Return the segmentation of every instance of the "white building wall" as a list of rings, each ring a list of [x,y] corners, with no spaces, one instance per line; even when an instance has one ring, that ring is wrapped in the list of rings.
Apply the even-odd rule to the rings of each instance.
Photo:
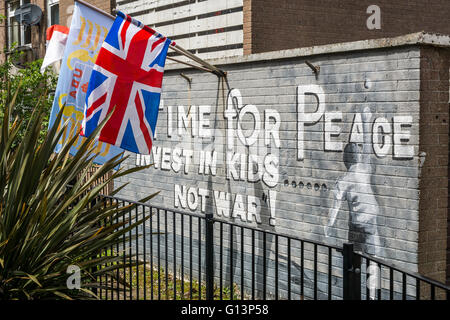
[[[243,0],[159,0],[118,0],[117,9],[129,15],[175,41],[179,45],[184,48],[190,50],[201,58],[206,59],[243,55]],[[186,59],[180,55],[179,59]]]

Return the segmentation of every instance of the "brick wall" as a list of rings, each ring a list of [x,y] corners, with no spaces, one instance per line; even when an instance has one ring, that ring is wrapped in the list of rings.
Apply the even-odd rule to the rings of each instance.
[[[33,26],[31,26],[31,47],[33,50],[33,54],[30,58],[38,59],[43,57],[45,54],[46,32],[47,24],[47,17],[45,7],[45,0],[32,0],[29,2],[38,6],[42,9],[43,13],[40,23]],[[6,32],[3,36],[3,42],[0,37],[0,45],[5,46],[6,44]]]
[[[450,55],[447,50],[424,46],[421,50],[421,79],[420,98],[421,102],[420,143],[420,150],[427,154],[422,170],[420,185],[421,192],[419,226],[419,272],[443,282],[446,280],[446,263],[448,201],[449,129],[449,79]]]
[[[43,15],[40,23],[31,27],[32,28],[31,33],[31,44],[34,54],[33,58],[41,58],[45,53],[45,43],[46,35],[45,37],[46,27],[46,23],[47,19],[46,12],[44,8],[44,0],[31,0],[30,3],[37,5],[43,10]],[[3,61],[5,57],[3,51],[6,46],[7,42],[7,34],[8,30],[5,26],[7,22],[2,22],[0,29],[0,61]],[[1,1],[0,6],[0,14],[7,16],[7,5],[6,1]]]
[[[375,1],[367,0],[358,1],[348,0],[337,1],[331,0],[281,0],[276,2],[269,0],[245,0],[244,5],[244,39],[249,42],[244,42],[244,54],[254,53],[325,44],[396,36],[404,34],[422,31],[437,33],[450,34],[449,16],[450,12],[450,2],[446,0],[417,1],[403,0],[394,1],[384,0]],[[381,8],[381,29],[368,30],[366,26],[366,20],[371,15],[366,13],[367,7],[374,4]]]
[[[253,104],[259,112],[260,128],[257,151],[242,147],[241,139],[235,136],[233,151],[246,156],[255,152],[264,159],[269,154],[276,155],[276,185],[269,185],[261,179],[257,183],[248,180],[248,165],[236,166],[237,176],[226,177],[231,165],[226,161],[227,121],[225,114],[227,90],[223,92],[215,76],[190,70],[181,71],[192,79],[192,88],[180,74],[180,70],[168,70],[164,79],[163,105],[158,118],[157,136],[150,157],[137,157],[132,155],[124,167],[130,167],[154,162],[155,166],[116,181],[117,185],[131,182],[121,193],[124,198],[139,199],[155,191],[161,191],[152,203],[169,208],[200,213],[208,211],[221,218],[213,191],[230,193],[232,206],[237,194],[259,198],[261,223],[243,221],[239,215],[228,219],[278,233],[293,235],[323,242],[339,244],[349,240],[349,217],[352,213],[350,198],[356,195],[363,207],[375,214],[379,242],[374,246],[369,245],[358,248],[379,255],[401,267],[442,280],[445,273],[445,253],[447,197],[448,110],[448,72],[439,72],[445,58],[438,49],[411,46],[385,49],[350,52],[277,60],[275,54],[266,60],[233,64],[222,66],[228,73],[229,88],[238,89],[242,96],[242,107]],[[299,125],[299,86],[318,85],[324,92],[324,113],[316,122],[304,124],[304,160],[298,160]],[[177,132],[177,111],[184,114],[189,106],[211,105],[207,117],[215,138],[192,137],[191,130]],[[362,142],[364,165],[358,169],[346,169],[343,151],[350,140]],[[274,109],[280,116],[280,147],[273,146],[274,138],[270,136],[271,146],[264,150],[265,130],[273,123],[264,123],[265,116],[272,113]],[[184,186],[192,195],[199,190],[208,194],[205,206],[182,203],[179,192]],[[216,174],[202,172],[200,152],[217,150]],[[338,217],[329,237],[323,232],[335,203],[340,204]],[[252,116],[246,115],[240,122],[245,138],[250,136],[255,124]],[[195,150],[188,166],[185,158],[176,160],[176,150]],[[317,109],[314,99],[310,96],[305,99],[305,112],[310,113]],[[316,77],[305,63],[305,59],[320,67],[320,74]],[[265,200],[271,192],[276,192],[275,212]],[[365,132],[369,132],[369,138],[350,136],[357,133],[358,122]],[[347,190],[347,200],[337,201],[339,190]],[[338,144],[325,145],[326,132],[332,132],[332,137],[327,139]],[[376,130],[381,136],[371,136],[375,123],[384,125]],[[198,117],[200,108],[194,107],[192,114]],[[426,153],[425,160],[421,169],[423,157],[419,156],[422,151]],[[411,147],[403,156],[402,146]],[[353,181],[352,188],[341,181]],[[254,204],[244,203],[245,211]],[[433,103],[438,98],[447,103]],[[331,120],[340,111],[342,116]],[[350,175],[359,170],[366,173]],[[370,123],[368,129],[360,123]],[[269,223],[274,216],[276,225]],[[187,173],[182,169],[187,165]]]
[[[42,58],[45,54],[46,35],[47,21],[47,15],[45,7],[45,0],[32,0],[31,3],[39,6],[43,11],[43,16],[41,21],[38,25],[32,26],[31,35],[32,33],[32,46],[36,58]]]
[[[252,0],[243,0],[243,22],[244,20],[243,27],[243,50],[244,54],[251,54],[252,52],[253,45],[252,44],[252,37],[253,39],[252,32],[253,25],[252,20]]]
[[[3,50],[6,43],[6,21],[2,21],[4,22],[0,24],[0,63],[2,63],[4,61],[5,57],[3,53]],[[6,16],[6,3],[5,1],[1,1],[0,4],[0,14],[4,16]]]

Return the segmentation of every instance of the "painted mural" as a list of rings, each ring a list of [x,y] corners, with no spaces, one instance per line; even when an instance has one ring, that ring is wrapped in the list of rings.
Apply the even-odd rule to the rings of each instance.
[[[161,190],[159,204],[174,209],[202,213],[213,211],[217,217],[264,228],[316,239],[332,243],[350,241],[355,243],[358,250],[380,257],[386,257],[385,247],[389,246],[385,230],[380,230],[387,218],[400,210],[408,211],[414,221],[414,207],[407,207],[404,202],[392,203],[397,192],[405,192],[399,197],[417,200],[416,184],[418,176],[417,153],[416,101],[413,96],[409,102],[391,92],[385,99],[377,92],[384,80],[367,72],[359,72],[357,81],[351,83],[331,84],[308,74],[308,66],[299,64],[282,66],[286,76],[273,79],[273,69],[258,66],[256,72],[268,77],[264,79],[240,79],[232,76],[227,86],[223,83],[215,84],[212,78],[194,73],[192,80],[194,88],[179,74],[170,72],[166,79],[154,146],[151,155],[136,155],[134,165],[155,164],[140,177],[129,180],[131,186],[125,196],[144,194],[145,190]],[[384,56],[373,64],[385,65]],[[339,67],[329,65],[330,71],[337,72]],[[205,77],[213,83],[202,82],[194,85]],[[362,66],[364,59],[359,58],[355,64]],[[341,92],[349,87],[356,92]],[[412,112],[402,112],[410,105]],[[291,77],[296,72],[302,76]],[[324,79],[331,78],[325,74]]]
[[[283,234],[339,246],[346,242],[353,242],[356,250],[387,260],[416,272],[418,261],[419,176],[426,154],[419,154],[419,79],[420,53],[416,48],[398,48],[370,52],[334,54],[311,58],[308,65],[302,58],[247,62],[223,66],[228,72],[227,82],[212,75],[190,70],[166,69],[154,144],[150,155],[131,154],[125,165],[130,167],[154,164],[149,168],[118,180],[114,186],[129,183],[120,193],[121,197],[136,200],[156,191],[161,192],[151,201],[155,205],[173,210],[199,214],[212,213],[217,219],[272,232],[265,237],[256,233],[255,252],[251,252],[251,237],[244,234],[244,259],[249,265],[255,259],[257,295],[263,292],[262,275],[274,275],[276,259],[280,275],[288,270],[288,256],[285,242],[276,244],[275,234]],[[293,243],[291,250],[291,280],[296,294],[302,295],[300,284],[305,283],[305,297],[312,293],[314,274],[314,247]],[[227,284],[231,273],[238,282],[242,271],[245,287],[250,287],[252,279],[248,268],[243,271],[238,263],[231,264],[231,259],[240,259],[240,244],[223,243],[223,276]],[[370,280],[370,295],[378,288],[389,286],[388,275],[382,275],[377,265],[363,266],[362,275]],[[319,250],[317,263],[319,291],[326,298],[328,254]],[[342,280],[338,268],[333,271],[332,284],[339,289]],[[333,266],[341,266],[342,256],[335,252],[332,257]],[[320,75],[313,73],[310,65],[320,65]],[[280,290],[287,290],[288,284],[284,279],[280,284]],[[268,260],[264,261],[263,242],[266,246]],[[191,267],[198,272],[200,261]],[[200,247],[194,234],[194,248]],[[269,281],[267,291],[275,290]],[[181,237],[181,231],[177,230],[176,237]],[[414,291],[413,285],[407,289]]]

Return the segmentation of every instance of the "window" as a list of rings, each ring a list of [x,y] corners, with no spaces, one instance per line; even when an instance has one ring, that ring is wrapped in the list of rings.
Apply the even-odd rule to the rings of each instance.
[[[8,2],[7,6],[8,26],[8,45],[10,48],[14,42],[18,46],[22,46],[31,45],[31,27],[29,26],[20,25],[18,21],[15,19],[14,14],[15,10],[24,5],[30,3],[30,0],[14,0]]]
[[[47,14],[48,18],[48,26],[59,24],[59,0],[48,0]]]

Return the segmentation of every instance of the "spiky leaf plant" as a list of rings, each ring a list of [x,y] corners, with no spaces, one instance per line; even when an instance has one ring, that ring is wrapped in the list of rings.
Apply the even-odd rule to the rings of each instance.
[[[127,218],[132,206],[119,207],[117,203],[99,201],[99,194],[103,187],[116,178],[147,167],[119,170],[110,175],[106,174],[126,159],[117,156],[104,164],[90,177],[86,177],[86,173],[93,162],[94,134],[83,142],[77,154],[73,157],[69,156],[70,147],[76,143],[77,136],[68,141],[58,154],[52,153],[68,124],[66,122],[59,131],[56,125],[49,130],[43,142],[38,142],[44,114],[43,109],[38,105],[26,127],[25,135],[18,141],[17,135],[22,124],[18,118],[11,123],[9,119],[17,96],[17,92],[8,105],[4,106],[2,126],[0,130],[0,299],[52,299],[56,298],[73,299],[97,298],[94,288],[98,287],[97,279],[108,274],[112,277],[118,274],[117,270],[126,267],[123,261],[132,261],[125,251],[104,255],[104,248],[116,247],[131,230],[148,218],[137,219],[133,215],[130,222]],[[77,265],[81,271],[81,289],[68,289],[67,282],[69,275],[67,271],[70,265]],[[56,123],[61,122],[62,110],[56,119]],[[93,181],[104,181],[94,187]],[[139,201],[148,201],[154,194]],[[66,187],[75,180],[73,187]],[[109,268],[102,267],[107,263]],[[115,279],[120,282],[124,279]]]

